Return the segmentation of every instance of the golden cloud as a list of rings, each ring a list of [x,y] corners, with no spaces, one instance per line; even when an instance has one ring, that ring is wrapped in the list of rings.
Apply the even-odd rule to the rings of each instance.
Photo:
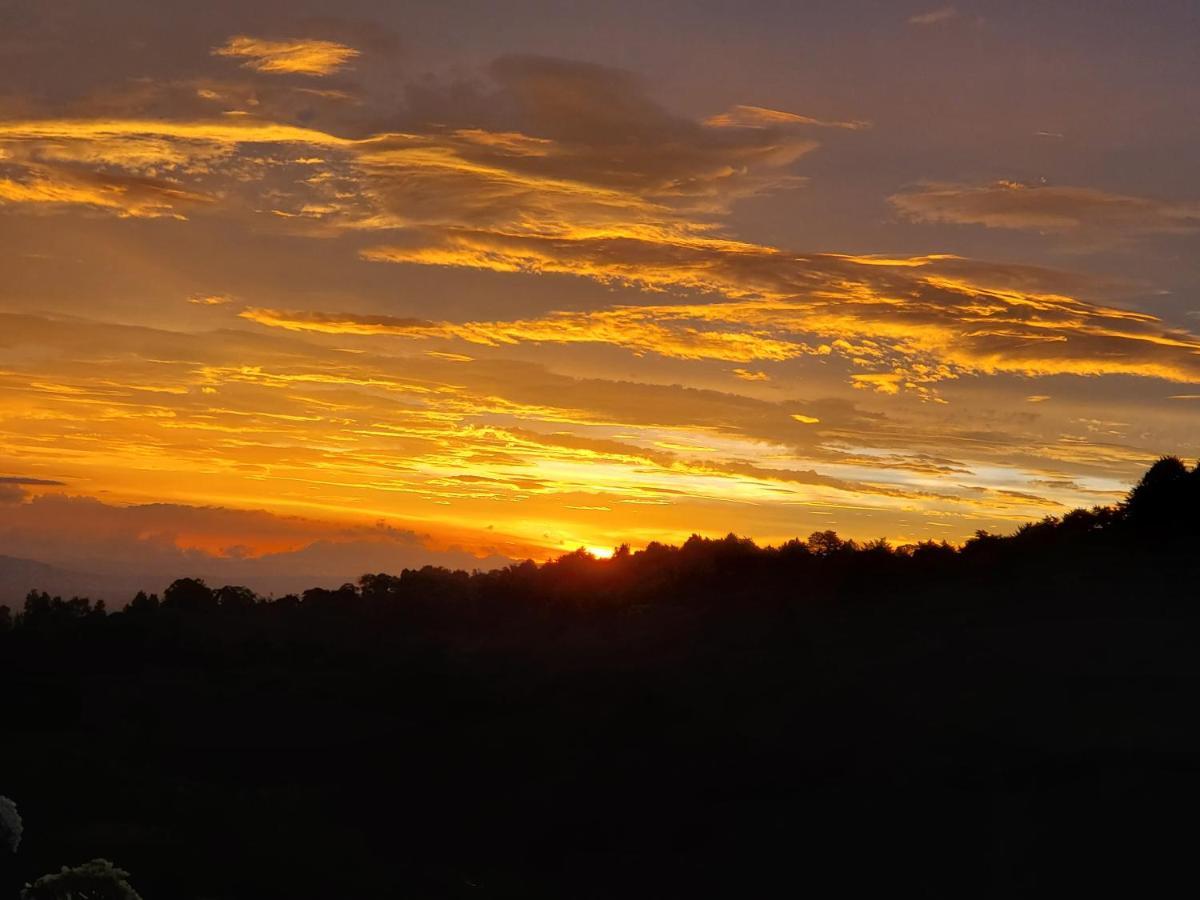
[[[244,66],[260,72],[282,74],[301,74],[321,76],[333,73],[361,54],[357,49],[334,41],[313,39],[298,39],[275,41],[240,35],[231,38],[223,45],[212,50],[213,55],[244,59]]]
[[[751,332],[731,330],[675,328],[654,322],[658,315],[688,315],[685,308],[622,307],[613,310],[585,313],[559,313],[543,319],[509,321],[453,323],[334,313],[311,313],[250,307],[238,315],[263,325],[328,334],[381,335],[417,338],[456,338],[475,344],[495,346],[525,342],[610,344],[641,353],[651,352],[682,359],[716,359],[734,363],[763,359],[783,360],[803,354],[806,347]]]
[[[223,330],[218,340],[186,333],[26,316],[0,318],[0,452],[19,470],[51,472],[73,483],[90,483],[100,472],[113,497],[164,496],[181,503],[233,501],[310,515],[404,516],[437,532],[466,527],[503,504],[511,541],[546,546],[541,533],[573,521],[565,508],[629,502],[655,507],[655,536],[694,529],[702,505],[723,525],[731,503],[742,504],[749,515],[795,522],[796,509],[814,504],[894,517],[915,509],[947,515],[968,535],[984,515],[1025,515],[1057,502],[983,493],[964,462],[928,457],[919,447],[955,450],[1015,469],[1018,454],[1054,473],[1050,460],[1124,471],[1145,452],[1089,439],[1048,441],[1028,432],[990,432],[938,422],[929,427],[866,414],[840,401],[770,402],[731,393],[617,380],[570,378],[527,363],[371,353],[349,354],[281,332],[259,335]],[[30,348],[55,359],[48,371]]]
[[[734,375],[741,380],[755,382],[765,382],[770,380],[770,376],[765,372],[761,371],[749,370],[742,368],[735,368],[733,371]]]
[[[741,198],[797,183],[790,165],[815,145],[789,127],[805,117],[745,106],[716,124],[682,120],[654,104],[634,78],[602,67],[520,56],[496,62],[494,105],[519,110],[523,128],[485,128],[450,122],[415,133],[387,133],[347,139],[320,129],[243,117],[188,121],[109,119],[0,122],[0,143],[23,174],[0,183],[8,202],[42,206],[89,205],[127,215],[177,214],[181,203],[234,195],[307,234],[388,233],[388,239],[360,251],[364,260],[521,273],[559,274],[634,286],[663,295],[660,302],[502,320],[435,322],[261,307],[242,312],[246,319],[294,331],[452,340],[493,347],[521,343],[604,343],[638,353],[743,364],[837,354],[859,370],[851,383],[888,394],[907,389],[930,397],[937,383],[971,374],[1076,375],[1128,374],[1192,383],[1200,379],[1200,337],[1149,316],[1078,298],[1068,278],[1041,270],[936,256],[901,258],[798,253],[733,239],[722,231],[720,216]],[[914,213],[924,201],[961,202],[988,221],[1066,223],[1072,203],[1147,228],[1182,227],[1192,219],[1094,192],[1004,184],[971,191],[955,185],[903,195]],[[247,183],[262,195],[246,199]]]
[[[1169,327],[1152,315],[1096,304],[1052,292],[1009,288],[1006,269],[929,256],[900,261],[825,255],[795,256],[770,248],[697,241],[667,243],[626,239],[569,239],[452,232],[433,246],[371,248],[363,256],[370,260],[481,268],[504,272],[551,272],[632,284],[652,289],[713,292],[738,300],[625,307],[580,314],[556,314],[537,321],[470,323],[438,327],[435,333],[483,343],[516,341],[599,342],[669,356],[745,362],[837,353],[874,372],[854,378],[855,384],[892,394],[903,388],[925,391],[936,382],[974,373],[1136,375],[1190,384],[1200,380],[1200,336]],[[412,329],[409,336],[428,336]]]
[[[211,203],[212,198],[180,187],[164,180],[74,171],[41,167],[29,170],[23,179],[0,178],[0,204],[31,204],[41,206],[83,206],[114,213],[123,217],[151,218],[165,216],[182,217],[180,209],[191,205]]]
[[[245,143],[292,143],[334,148],[351,148],[356,142],[313,129],[282,123],[235,117],[189,121],[114,118],[74,119],[35,119],[0,121],[0,142],[61,141],[90,142],[93,149],[103,149],[123,139],[162,139],[160,143],[136,145],[150,153],[149,159],[181,160],[186,158],[188,146],[169,143],[177,141],[236,146]],[[122,162],[144,163],[146,158],[120,152],[129,149],[130,145],[117,143],[117,151],[112,158],[101,156],[91,158],[97,162]]]
[[[312,129],[239,117],[197,121],[157,121],[134,119],[59,119],[0,121],[0,203],[49,208],[84,207],[131,217],[183,216],[187,208],[201,204],[216,211],[238,193],[230,188],[252,180],[260,180],[265,169],[289,164],[303,167],[314,148],[336,151],[355,147],[355,142]],[[249,159],[239,151],[250,145],[272,145],[271,157]]]

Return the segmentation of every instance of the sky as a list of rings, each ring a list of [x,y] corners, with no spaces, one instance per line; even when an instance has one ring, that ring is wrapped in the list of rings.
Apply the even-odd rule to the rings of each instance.
[[[791,2],[483,0],[169,3],[0,0],[0,554],[93,573],[207,574],[274,588],[283,576],[333,579],[427,563],[468,568],[732,532],[771,544],[827,528],[857,539],[952,540],[1118,499],[1157,456],[1200,454],[1200,8],[1193,2]]]

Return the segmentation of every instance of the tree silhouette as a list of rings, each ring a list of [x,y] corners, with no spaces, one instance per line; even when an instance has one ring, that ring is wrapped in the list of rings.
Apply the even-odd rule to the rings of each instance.
[[[89,599],[76,597],[66,600],[58,596],[51,597],[48,593],[34,590],[27,593],[21,618],[22,623],[35,627],[54,627],[65,624],[77,623],[90,618],[102,618],[107,612],[103,601],[98,601],[94,606]]]
[[[163,601],[164,606],[185,611],[202,611],[214,608],[217,602],[214,592],[208,588],[203,579],[183,578],[175,581],[165,590]]]
[[[1129,493],[1123,505],[1126,520],[1135,530],[1156,536],[1184,533],[1194,533],[1200,521],[1200,512],[1197,508],[1197,487],[1200,483],[1197,478],[1177,456],[1164,456],[1155,462]]]
[[[838,536],[836,532],[832,530],[812,532],[807,541],[807,546],[814,555],[825,557],[831,556],[846,546],[846,542]]]
[[[226,585],[215,592],[216,601],[219,607],[226,610],[246,610],[253,607],[257,601],[257,597],[251,589],[241,586]]]
[[[145,615],[152,614],[158,610],[160,603],[157,593],[148,595],[143,591],[139,591],[131,601],[127,608],[132,614],[141,614]]]

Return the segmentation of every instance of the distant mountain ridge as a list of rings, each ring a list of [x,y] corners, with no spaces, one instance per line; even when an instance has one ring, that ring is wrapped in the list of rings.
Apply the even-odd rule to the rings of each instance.
[[[94,592],[99,579],[95,575],[61,568],[31,559],[0,555],[0,603],[18,604],[28,591],[34,588],[57,594],[68,594]]]

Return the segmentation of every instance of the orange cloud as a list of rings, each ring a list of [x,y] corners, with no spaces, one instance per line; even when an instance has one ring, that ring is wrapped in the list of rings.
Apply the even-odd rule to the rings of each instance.
[[[628,283],[651,289],[714,292],[737,300],[619,308],[584,314],[556,314],[535,322],[475,323],[437,327],[436,334],[487,343],[525,340],[605,343],[682,358],[707,358],[741,362],[790,359],[802,355],[840,353],[857,365],[878,370],[854,383],[892,394],[903,387],[925,392],[927,385],[971,373],[1138,375],[1185,383],[1200,381],[1200,336],[1168,327],[1154,316],[1091,303],[1048,291],[1008,288],[1013,275],[1006,268],[933,257],[899,261],[826,255],[795,256],[771,248],[715,242],[543,238],[502,234],[452,232],[432,246],[378,247],[363,252],[370,260],[482,268],[505,272],[551,272]]]
[[[92,155],[92,161],[116,162],[131,161],[138,164],[162,160],[178,161],[184,159],[192,148],[185,144],[171,144],[171,140],[204,144],[236,145],[246,143],[293,143],[336,148],[352,148],[356,142],[313,129],[282,123],[230,117],[220,119],[185,121],[122,118],[36,119],[0,121],[0,143],[40,141],[78,141],[91,143],[81,149],[102,151],[116,143],[114,155]],[[123,139],[161,139],[158,143],[135,144],[119,143]]]
[[[585,523],[583,507],[629,503],[655,511],[637,519],[648,538],[694,531],[699,520],[725,523],[734,503],[757,523],[756,533],[789,533],[806,508],[838,508],[846,516],[885,516],[896,522],[912,509],[947,516],[964,535],[988,523],[979,516],[1024,516],[1061,501],[1062,490],[1040,500],[982,493],[967,464],[943,457],[953,448],[997,466],[1042,465],[1038,477],[1054,470],[1048,459],[1121,471],[1146,455],[1135,448],[996,431],[981,438],[978,425],[928,427],[861,412],[841,401],[769,402],[735,394],[629,381],[569,378],[523,362],[399,356],[384,352],[349,354],[281,332],[254,335],[227,329],[214,341],[179,332],[22,316],[3,316],[0,343],[10,351],[0,377],[0,452],[19,471],[49,472],[72,485],[102,483],[115,502],[138,503],[148,496],[185,504],[264,506],[309,517],[402,517],[434,534],[461,532],[494,515],[505,525],[508,545],[556,547],[634,538],[628,517],[616,517],[611,535]],[[173,547],[266,547],[223,529],[170,531]],[[55,359],[52,373],[42,367],[31,346]],[[878,533],[877,524],[866,518],[850,533]],[[920,447],[937,448],[934,461]]]
[[[737,378],[745,381],[760,382],[770,381],[770,377],[766,372],[749,370],[742,368],[735,368],[733,372]]]
[[[165,181],[145,178],[74,172],[59,169],[39,168],[31,171],[21,180],[0,177],[0,204],[30,204],[38,206],[83,206],[111,212],[124,217],[151,218],[165,216],[182,217],[179,209],[193,205],[210,203],[212,198],[182,188]]]
[[[360,51],[352,47],[328,40],[302,39],[275,41],[240,35],[231,38],[223,45],[212,50],[213,55],[244,59],[244,66],[260,72],[282,74],[328,75],[343,67],[346,63],[360,55]]]
[[[239,314],[243,318],[268,326],[330,334],[383,335],[416,338],[456,338],[477,344],[492,346],[524,342],[569,343],[606,343],[639,352],[651,352],[682,359],[716,359],[731,362],[792,358],[805,352],[805,346],[746,331],[709,329],[675,328],[655,322],[655,309],[640,306],[588,313],[558,313],[543,319],[509,321],[452,323],[335,313],[311,313],[250,307]],[[658,308],[665,317],[687,315],[689,308]]]
[[[870,123],[858,120],[846,121],[837,121],[823,120],[788,112],[761,107],[745,105],[735,105],[724,113],[712,116],[705,120],[705,124],[714,127],[756,127],[793,125],[827,127],[855,130],[860,130],[870,127]]]

